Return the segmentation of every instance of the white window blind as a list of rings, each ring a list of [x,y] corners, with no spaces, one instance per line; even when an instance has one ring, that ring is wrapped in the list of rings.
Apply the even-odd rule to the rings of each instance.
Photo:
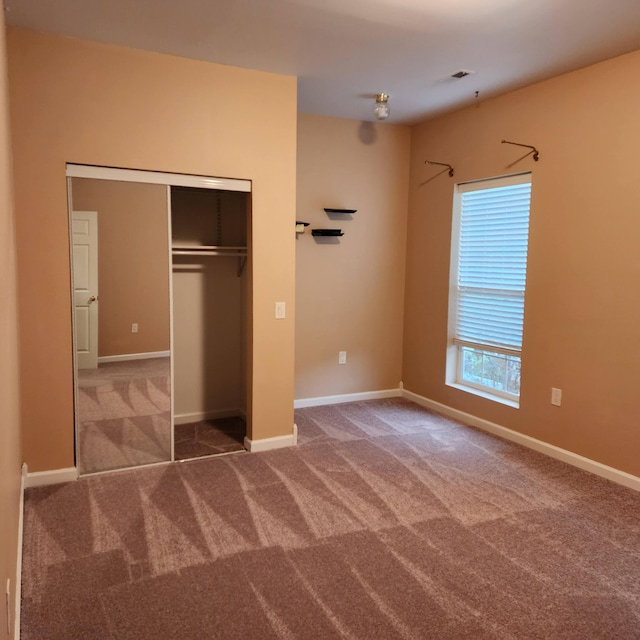
[[[531,184],[530,174],[474,183],[466,183],[458,186],[460,201],[457,294],[457,308],[454,341],[457,345],[486,348],[509,354],[520,354],[522,342]]]

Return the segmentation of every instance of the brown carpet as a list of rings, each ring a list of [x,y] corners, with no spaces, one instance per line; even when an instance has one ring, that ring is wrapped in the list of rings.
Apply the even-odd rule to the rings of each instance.
[[[100,364],[97,369],[78,370],[78,464],[80,473],[84,474],[149,464],[170,460],[171,454],[170,375],[170,357],[106,363]]]
[[[240,417],[228,417],[174,425],[174,454],[176,460],[185,460],[200,457],[244,451],[244,438],[246,434],[246,421]]]
[[[640,494],[430,412],[404,400],[394,399],[297,410],[300,447],[267,452],[214,458],[81,479],[75,483],[27,490],[25,509],[22,640],[271,639],[535,639],[640,639]]]

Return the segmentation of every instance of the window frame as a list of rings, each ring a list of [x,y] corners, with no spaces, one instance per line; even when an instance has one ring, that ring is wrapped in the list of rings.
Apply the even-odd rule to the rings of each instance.
[[[448,317],[448,330],[445,381],[447,385],[515,408],[519,407],[520,395],[462,378],[463,348],[475,349],[488,354],[497,354],[519,358],[522,370],[522,350],[515,350],[468,342],[457,338],[458,299],[459,295],[458,279],[460,255],[460,242],[462,203],[462,195],[466,192],[524,184],[532,184],[532,172],[523,172],[458,183],[454,186],[451,245]],[[526,302],[526,273],[528,266],[528,248],[525,263],[525,286],[523,294],[523,307]],[[527,239],[530,231],[531,200],[529,206],[529,217],[527,223]]]

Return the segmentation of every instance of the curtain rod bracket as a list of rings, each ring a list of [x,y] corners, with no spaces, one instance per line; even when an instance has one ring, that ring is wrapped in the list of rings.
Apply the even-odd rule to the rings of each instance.
[[[436,165],[447,167],[449,176],[452,177],[454,176],[454,169],[450,164],[444,163],[425,160],[425,164]]]
[[[534,161],[538,161],[539,159],[539,152],[536,147],[530,145],[524,144],[508,141],[503,139],[501,142],[503,144],[508,144],[512,145],[519,146],[531,149],[533,153],[533,157]]]

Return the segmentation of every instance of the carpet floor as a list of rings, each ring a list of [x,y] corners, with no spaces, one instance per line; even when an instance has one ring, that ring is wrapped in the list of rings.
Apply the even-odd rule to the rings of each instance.
[[[623,639],[640,638],[640,494],[534,452],[460,424],[399,398],[296,410],[300,446],[268,452],[212,458],[84,478],[71,484],[28,489],[25,503],[22,620],[22,640],[323,639]]]
[[[78,449],[79,471],[83,474],[126,468],[171,460],[170,357],[103,363],[96,369],[78,370]]]
[[[244,438],[246,434],[246,421],[240,417],[228,417],[207,420],[191,423],[174,425],[174,452],[176,460],[186,460],[200,457],[244,451]]]

